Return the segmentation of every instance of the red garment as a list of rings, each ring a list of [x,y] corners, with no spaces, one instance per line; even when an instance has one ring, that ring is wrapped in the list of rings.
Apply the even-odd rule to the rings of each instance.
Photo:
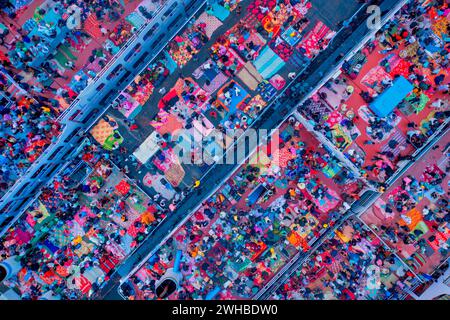
[[[0,61],[5,61],[10,62],[9,57],[6,55],[1,51],[0,52]]]
[[[82,156],[82,160],[86,161],[90,161],[94,156],[90,153],[87,153]]]
[[[60,186],[60,183],[59,182],[55,180],[54,183],[54,190],[58,190]]]

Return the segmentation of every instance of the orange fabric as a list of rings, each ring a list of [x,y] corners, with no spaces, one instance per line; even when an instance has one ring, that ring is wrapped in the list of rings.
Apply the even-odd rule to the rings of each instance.
[[[414,230],[414,229],[421,220],[422,222],[422,215],[420,211],[415,208],[411,210],[405,215],[410,218],[411,218],[411,222],[412,223],[408,224],[402,219],[400,219],[399,224],[402,226],[407,226],[410,230]]]
[[[151,212],[148,211],[143,214],[141,219],[144,224],[149,225],[155,221],[155,217],[154,216]]]

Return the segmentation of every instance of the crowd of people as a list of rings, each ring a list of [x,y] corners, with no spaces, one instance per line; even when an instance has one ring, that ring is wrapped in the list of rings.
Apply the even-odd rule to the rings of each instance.
[[[151,157],[139,157],[137,168],[151,168],[143,181],[144,188],[149,187],[148,191],[159,193],[155,190],[155,181],[160,181],[162,175],[170,184],[163,193],[159,192],[168,204],[172,201],[170,197],[174,194],[172,188],[178,189],[179,184],[192,185],[197,174],[185,174],[185,170],[176,163],[180,161],[172,151],[174,134],[178,129],[199,130],[204,136],[217,129],[224,132],[229,129],[247,129],[267,105],[286,84],[288,80],[288,67],[297,66],[290,61],[295,55],[310,59],[302,49],[308,41],[312,46],[322,39],[320,49],[314,49],[315,55],[322,51],[334,33],[320,21],[308,34],[305,29],[309,22],[307,17],[311,4],[307,1],[281,1],[277,4],[270,2],[261,4],[233,1],[229,3],[216,3],[190,21],[183,30],[179,32],[156,59],[123,91],[119,99],[112,106],[120,111],[129,127],[139,133],[143,123],[148,123],[147,115],[141,116],[141,111],[150,107],[153,118],[149,123],[163,141],[164,148],[159,147]],[[216,33],[222,28],[223,22],[232,14],[237,14],[240,19],[222,34]],[[288,31],[296,33],[296,42],[286,42]],[[203,146],[197,140],[192,152],[192,159]],[[135,142],[141,144],[138,150],[145,148],[148,140]],[[276,32],[271,31],[268,24],[276,26]],[[281,47],[292,48],[285,53]],[[201,167],[200,171],[204,172],[207,168]],[[244,17],[241,9],[246,8]],[[177,178],[172,174],[177,171]],[[215,156],[205,155],[211,159]],[[273,60],[272,64],[265,63]]]
[[[52,103],[38,96],[31,96],[22,91],[16,84],[2,73],[0,73],[0,85],[2,92],[2,100],[0,104],[0,175],[0,195],[3,195],[8,189],[27,169],[40,155],[45,148],[58,136],[61,128],[57,120],[59,112]]]
[[[362,172],[356,173],[349,169],[293,117],[282,126],[279,149],[257,150],[257,164],[245,164],[177,230],[140,269],[120,287],[127,299],[155,299],[157,284],[172,267],[183,279],[170,299],[251,298],[299,251],[309,252],[310,246],[348,210],[365,186],[357,173],[383,187],[383,182],[395,172],[399,161],[410,160],[410,154],[423,145],[448,117],[449,9],[445,0],[423,1],[415,0],[406,5],[360,52],[343,66],[342,73],[319,90],[301,110],[314,124],[314,129],[333,142]],[[0,245],[1,260],[14,257],[22,264],[18,274],[4,282],[19,299],[55,298],[72,299],[91,297],[108,278],[117,264],[124,260],[186,195],[181,193],[185,171],[174,152],[172,134],[180,128],[201,130],[247,128],[289,79],[294,80],[293,60],[309,61],[325,49],[335,33],[321,21],[308,28],[310,21],[306,15],[311,6],[308,0],[275,1],[255,0],[248,5],[239,1],[220,1],[209,7],[172,40],[158,58],[143,71],[112,105],[122,113],[127,131],[139,130],[135,120],[156,91],[160,97],[156,114],[149,124],[153,128],[152,155],[133,154],[124,146],[118,119],[105,115],[94,128],[105,124],[110,135],[98,145],[88,142],[79,157],[41,193],[38,200],[5,235]],[[11,43],[6,30],[1,33],[2,61],[1,78],[0,196],[60,133],[57,116],[83,89],[143,21],[151,17],[146,6],[135,3],[130,7],[98,1],[89,2],[61,0],[46,8],[35,8],[33,17],[19,28],[9,21],[21,15],[8,6],[4,11],[9,15],[6,21],[17,35]],[[411,275],[397,258],[360,222],[346,221],[333,238],[327,240],[289,281],[278,290],[273,298],[318,299],[396,299],[404,288],[412,286]],[[398,243],[415,246],[417,252],[404,260],[419,271],[423,257],[431,248],[440,261],[448,256],[448,196],[441,186],[447,174],[435,167],[428,167],[421,180],[406,175],[400,188],[390,195],[383,209],[387,215],[395,212],[404,221],[380,226],[380,237],[395,247]],[[402,78],[413,88],[394,109],[382,117],[372,105]],[[247,8],[245,17],[205,48],[232,10],[240,16],[243,5]],[[428,191],[432,204],[423,208],[423,224],[415,223],[417,204]],[[141,181],[131,181],[125,176],[131,172],[129,166],[149,171]],[[92,49],[84,64],[75,61],[73,48],[81,52],[86,47]],[[179,71],[205,56],[205,60],[187,78]],[[81,15],[81,28],[69,29],[66,15]],[[178,71],[179,78],[167,90],[164,84]],[[150,197],[138,188],[141,182],[155,193]],[[102,43],[88,47],[97,34]],[[62,35],[60,43],[54,47],[54,41]],[[112,163],[125,164],[120,170]],[[205,147],[198,140],[196,148]],[[30,34],[35,28],[40,35]]]
[[[132,252],[165,217],[165,212],[144,193],[137,188],[125,175],[107,159],[108,154],[93,144],[88,144],[81,155],[56,178],[49,187],[43,189],[38,199],[3,237],[0,246],[0,255],[3,260],[12,257],[19,261],[21,268],[14,276],[2,283],[2,294],[5,288],[9,288],[9,296],[13,295],[16,299],[85,299],[91,297],[113,272],[116,265]]]
[[[156,11],[165,1],[131,3],[124,6],[116,2],[108,6],[103,1],[86,2],[58,1],[21,3],[22,8],[5,8],[1,22],[7,28],[2,35],[2,62],[5,68],[3,72],[14,80],[13,84],[5,77],[3,89],[8,99],[18,101],[2,109],[2,131],[6,133],[4,145],[15,145],[1,156],[2,172],[1,188],[3,193],[42,152],[45,147],[59,135],[58,116],[76,97],[105,65],[123,42],[143,21],[137,17],[150,18],[149,7]],[[224,35],[217,38],[211,48],[210,59],[197,70],[199,86],[206,92],[189,93],[190,103],[204,105],[193,116],[198,117],[198,112],[203,112],[207,122],[220,129],[247,128],[267,103],[286,82],[276,71],[258,67],[259,61],[280,55],[280,68],[290,57],[294,49],[284,54],[280,48],[289,46],[284,33],[297,30],[298,43],[290,43],[301,48],[301,34],[308,20],[305,16],[311,6],[308,1],[283,1],[276,5],[271,2],[258,4],[252,3],[248,8],[248,19],[242,19]],[[122,94],[122,99],[112,106],[120,110],[131,124],[156,88],[162,94],[167,90],[161,85],[169,76],[196,56],[230,12],[235,10],[242,14],[239,1],[226,1],[214,5],[173,39],[161,56],[140,75]],[[157,128],[168,119],[164,112],[177,113],[169,105],[156,116],[154,123]],[[177,115],[180,122],[190,122],[191,115]],[[259,93],[250,95],[245,85]],[[33,99],[21,97],[25,90]],[[233,94],[225,89],[234,86]],[[239,82],[226,80],[239,77]],[[81,20],[71,21],[79,15]],[[11,86],[17,87],[12,94]],[[217,5],[226,9],[224,13]],[[311,37],[305,34],[305,41]],[[213,97],[216,90],[218,97]]]
[[[272,276],[299,250],[307,252],[310,244],[320,236],[322,230],[332,226],[336,220],[358,196],[364,185],[335,158],[317,145],[317,141],[298,123],[287,123],[282,128],[280,148],[269,155],[265,151],[257,153],[260,160],[254,165],[246,164],[196,211],[150,259],[147,263],[122,286],[122,292],[128,299],[157,299],[155,288],[158,282],[170,268],[174,268],[177,252],[181,250],[180,271],[183,277],[177,292],[169,298],[183,298],[204,299],[213,296],[217,298],[250,298],[257,293]]]
[[[444,139],[447,143],[432,150],[432,155],[425,164],[416,164],[403,176],[401,180],[388,190],[373,210],[362,217],[376,230],[385,241],[399,252],[400,257],[426,281],[431,272],[449,257],[449,242],[450,236],[448,226],[449,221],[448,206],[448,172],[450,168],[448,162],[448,135]],[[433,156],[437,152],[437,157]]]
[[[411,145],[417,148],[421,147],[429,136],[445,121],[447,103],[445,97],[448,72],[448,45],[441,41],[442,50],[427,56],[427,61],[437,58],[439,66],[430,68],[430,63],[423,62],[405,71],[403,63],[389,55],[395,52],[408,62],[408,46],[414,42],[401,28],[409,29],[415,18],[414,13],[409,17],[412,4],[408,4],[397,17],[386,25],[373,42],[366,45],[357,57],[362,64],[344,68],[350,71],[325,86],[332,93],[328,95],[321,89],[319,94],[311,99],[308,117],[316,121],[316,130],[323,131],[327,137],[341,147],[347,157],[361,168],[361,173],[367,177],[384,181],[395,172],[397,162],[410,159]],[[156,299],[155,288],[168,269],[172,268],[177,254],[181,250],[182,254],[180,270],[184,277],[178,291],[171,298],[210,298],[212,292],[216,298],[250,297],[270,278],[275,267],[270,259],[281,259],[280,251],[292,249],[288,246],[277,248],[269,239],[273,236],[255,237],[255,231],[246,227],[258,225],[254,218],[255,210],[240,210],[239,205],[243,198],[248,209],[256,204],[248,193],[249,189],[256,193],[262,192],[264,201],[279,192],[266,179],[260,180],[261,172],[256,168],[249,166],[238,173],[215,198],[213,206],[209,199],[196,214],[183,226],[174,235],[122,288],[124,295],[130,299]],[[405,286],[412,286],[411,275],[392,254],[373,234],[357,223],[353,245],[361,241],[370,243],[363,250],[372,250],[366,256],[355,251],[351,261],[342,273],[330,275],[334,279],[326,282],[327,290],[334,289],[334,298],[351,299],[355,297],[374,299],[388,298],[397,299]],[[315,238],[322,226],[335,220],[321,220],[320,206],[344,199],[350,203],[359,197],[356,191],[341,195],[333,194],[323,180],[309,177],[309,168],[292,161],[286,164],[284,175],[293,175],[298,188],[288,188],[284,198],[295,197],[299,189],[305,190],[318,202],[306,198],[309,203],[305,208],[310,216],[299,219],[293,223],[302,232],[309,228],[303,238],[287,231],[287,240],[300,248]],[[221,72],[232,77],[239,73],[247,61],[255,61],[262,52],[263,45],[248,40],[253,32],[247,21],[237,25],[227,33],[227,37],[219,38],[212,50],[211,61],[206,63],[204,69],[209,70],[215,63]],[[406,97],[397,110],[383,117],[379,116],[367,107],[357,110],[363,104],[369,104],[391,87],[399,76],[403,76],[413,83],[414,91]],[[358,286],[358,280],[372,263],[381,269],[382,287],[372,290]],[[438,1],[419,6],[434,24],[443,23],[447,15],[446,4]],[[368,72],[362,66],[374,57],[380,67],[374,71],[375,77],[364,79],[365,87],[358,83]],[[222,91],[225,108],[230,104],[234,96],[239,96],[241,88],[228,87]],[[317,163],[316,154],[305,152],[303,161],[311,156],[311,164],[314,169],[323,168],[320,157]],[[343,177],[334,177],[334,183],[347,181],[353,175],[347,170]],[[399,124],[405,129],[404,138],[392,136]],[[387,147],[372,151],[366,149],[385,141]],[[338,99],[335,106],[331,100],[335,86],[342,88],[340,92],[334,92]],[[395,51],[385,49],[391,41],[398,42]],[[230,206],[224,199],[230,199],[235,205],[225,211],[222,202],[226,203],[225,209]],[[258,208],[255,213],[260,221],[266,217]],[[233,245],[221,240],[224,236],[234,239]],[[237,241],[250,234],[251,243]],[[241,274],[235,270],[243,265],[250,264]],[[261,263],[266,254],[270,256],[269,263]],[[425,38],[419,34],[417,42],[423,44]],[[237,252],[242,259],[234,260],[233,252]],[[414,107],[414,112],[408,113],[404,110],[408,107]],[[264,252],[253,262],[255,252]],[[371,274],[367,278],[373,282],[376,277]],[[340,132],[333,127],[337,122],[340,126]],[[318,289],[316,298],[324,298]],[[430,87],[424,88],[423,81],[430,83]],[[338,217],[331,209],[330,216]],[[440,37],[445,40],[445,29]],[[410,132],[418,128],[413,137]],[[291,222],[287,216],[287,222],[283,220],[281,224]],[[366,121],[363,126],[360,122],[361,118]],[[351,145],[358,138],[358,145]],[[309,298],[314,297],[305,289]],[[348,270],[355,268],[351,276]],[[377,74],[382,67],[384,73]],[[358,107],[353,110],[352,102]],[[339,113],[333,113],[338,106]],[[323,116],[327,111],[331,116]],[[352,289],[344,290],[349,285]],[[433,8],[441,8],[435,12]]]
[[[119,2],[95,1],[86,2],[82,1],[62,0],[60,1],[20,1],[1,8],[0,24],[1,28],[0,55],[2,66],[0,77],[2,100],[0,116],[2,152],[0,156],[0,193],[4,193],[24,172],[34,160],[38,158],[47,145],[59,135],[60,127],[57,117],[64,110],[100,71],[137,28],[147,19],[151,18],[151,14],[138,19],[140,8],[157,10],[165,1],[155,1],[147,3],[131,2],[124,7]],[[126,24],[128,32],[122,30],[118,36],[116,28],[123,29]]]
[[[403,160],[409,160],[412,153],[426,144],[427,140],[445,122],[449,115],[449,37],[450,31],[448,2],[444,1],[409,1],[394,18],[386,23],[373,39],[343,65],[340,74],[333,78],[308,101],[303,109],[304,114],[315,123],[315,129],[320,131],[346,154],[348,158],[361,168],[363,174],[380,186],[397,170],[399,163]],[[392,101],[396,101],[391,110],[385,110]]]
[[[280,285],[277,291],[272,295],[271,299],[322,300],[396,300],[404,293],[406,288],[412,288],[416,283],[414,276],[386,246],[366,227],[358,220],[347,220],[335,233],[332,237],[326,240],[300,267],[288,281]]]
[[[94,77],[119,49],[135,30],[143,24],[146,18],[141,15],[139,8],[147,8],[148,4],[132,3],[123,6],[118,2],[93,1],[88,3],[81,1],[50,1],[38,5],[33,2],[24,8],[24,12],[11,13],[3,18],[2,22],[9,28],[3,46],[7,53],[4,57],[5,63],[11,63],[10,73],[22,73],[25,79],[23,86],[28,87],[35,91],[42,92],[49,96],[57,97],[63,110],[82,90],[87,84],[86,79]],[[160,4],[150,4],[156,10]],[[23,25],[18,25],[14,19],[18,20]],[[30,19],[23,21],[31,15]]]

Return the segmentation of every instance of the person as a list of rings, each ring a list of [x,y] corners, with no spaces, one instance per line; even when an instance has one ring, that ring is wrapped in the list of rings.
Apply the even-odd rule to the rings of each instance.
[[[67,68],[71,68],[69,69],[75,70],[75,66],[72,60],[68,60],[65,64],[66,69]]]
[[[387,87],[392,86],[393,82],[391,78],[387,77],[385,78],[381,81],[381,84],[385,87]]]
[[[211,69],[212,66],[210,62],[205,62],[207,63],[204,63],[202,67],[203,67],[204,70],[208,70]]]
[[[37,93],[41,93],[45,90],[39,85],[33,85],[31,88],[31,90]]]
[[[108,32],[108,31],[105,27],[100,25],[99,28],[100,26],[100,30],[103,36],[106,36]]]

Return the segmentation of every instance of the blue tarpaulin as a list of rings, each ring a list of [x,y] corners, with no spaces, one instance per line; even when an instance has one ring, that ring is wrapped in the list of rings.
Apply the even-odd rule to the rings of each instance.
[[[377,97],[374,102],[370,105],[370,109],[379,117],[385,117],[394,110],[397,105],[410,93],[411,93],[414,87],[407,79],[401,76],[393,81],[393,85]]]

